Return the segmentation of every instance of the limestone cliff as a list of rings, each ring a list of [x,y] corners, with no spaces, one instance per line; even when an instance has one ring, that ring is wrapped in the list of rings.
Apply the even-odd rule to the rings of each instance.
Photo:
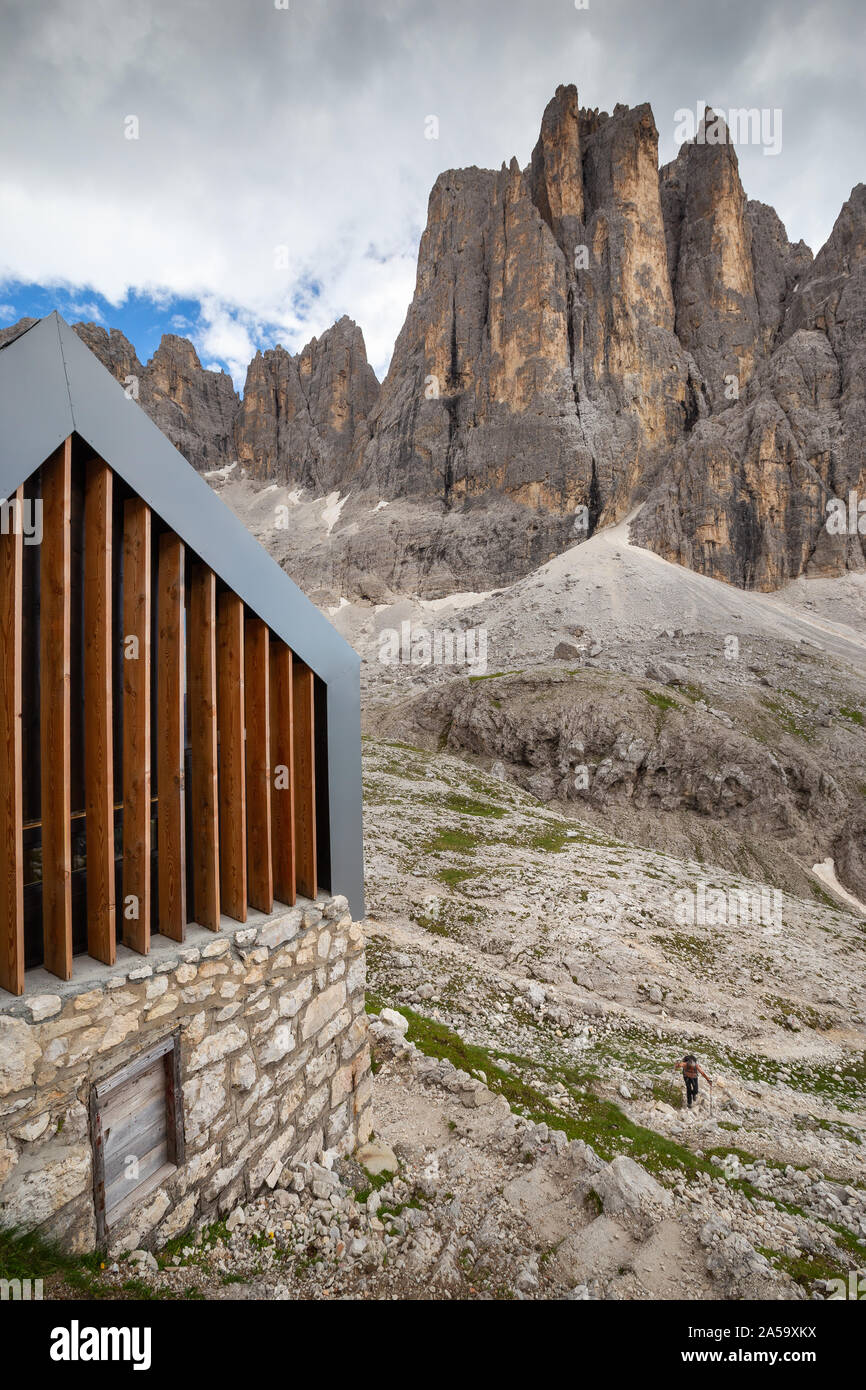
[[[378,394],[378,382],[367,360],[362,330],[345,315],[319,339],[315,338],[295,357],[280,346],[255,356],[248,369],[243,399],[234,422],[234,438],[237,461],[255,478],[296,482],[321,494],[346,487],[351,474],[351,461],[367,440],[366,421]]]
[[[544,517],[553,539],[564,515],[585,508],[587,535],[599,522],[621,516],[649,458],[677,442],[686,410],[691,365],[674,337],[674,313],[659,192],[656,131],[649,108],[618,108],[612,117],[578,111],[576,90],[559,88],[545,113],[540,138],[527,171],[513,162],[498,173],[473,169],[444,173],[433,188],[419,258],[416,291],[371,423],[372,438],[363,455],[362,482],[386,498],[402,494],[437,501],[448,509],[494,493]]]
[[[859,184],[842,210],[828,242],[812,264],[802,246],[789,247],[776,218],[758,204],[751,215],[753,264],[762,271],[756,280],[759,328],[752,375],[738,401],[704,419],[680,442],[635,525],[635,538],[669,558],[737,585],[771,590],[802,573],[828,574],[864,569],[864,536],[856,533],[833,534],[827,527],[827,501],[866,491],[866,377],[866,188]]]

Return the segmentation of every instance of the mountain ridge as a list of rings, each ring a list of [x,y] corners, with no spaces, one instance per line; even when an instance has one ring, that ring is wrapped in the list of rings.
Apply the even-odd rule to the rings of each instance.
[[[511,580],[639,508],[632,534],[640,544],[687,567],[743,588],[774,590],[802,574],[835,574],[866,569],[863,535],[832,535],[825,525],[827,500],[866,492],[866,185],[856,185],[816,258],[802,242],[791,243],[774,209],[746,197],[725,122],[708,108],[696,136],[659,168],[657,127],[648,104],[602,112],[580,108],[575,86],[560,86],[546,108],[530,163],[444,171],[434,182],[419,251],[416,287],[382,384],[368,363],[361,329],[346,316],[295,355],[276,345],[251,359],[242,396],[226,374],[204,369],[190,341],[166,334],[146,367],[122,333],[83,323],[74,328],[120,381],[135,377],[140,403],[196,468],[212,474],[235,462],[248,477],[348,499],[328,540],[336,558],[329,582],[347,586],[361,570],[392,586],[408,571],[432,593]],[[376,508],[402,505],[385,519]]]

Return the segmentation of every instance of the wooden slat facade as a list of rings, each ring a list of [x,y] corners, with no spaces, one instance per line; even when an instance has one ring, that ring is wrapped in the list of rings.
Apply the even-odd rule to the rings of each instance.
[[[124,944],[141,953],[149,952],[151,923],[151,649],[151,513],[141,498],[129,498],[124,505],[123,549],[123,826],[122,927]]]
[[[216,657],[216,583],[214,573],[202,563],[196,562],[191,566],[188,628],[190,771],[190,791],[192,807],[192,841],[188,849],[192,859],[194,919],[200,926],[219,931],[220,911]]]
[[[116,958],[116,929],[114,819],[113,679],[112,672],[113,640],[112,547],[113,481],[111,471],[101,460],[93,458],[86,464],[84,511],[84,706],[85,738],[84,759],[87,863],[87,926],[88,954],[104,963],[113,964]]]
[[[273,894],[279,902],[292,906],[296,897],[295,860],[293,720],[292,707],[292,652],[281,639],[272,638],[270,644],[270,721],[271,743],[271,799]]]
[[[42,850],[42,902],[45,969],[67,981],[72,973],[71,832],[71,721],[70,717],[71,651],[71,476],[72,438],[66,440],[42,467],[42,515],[43,535],[40,557],[40,735]]]
[[[40,959],[59,978],[71,978],[75,950],[109,965],[116,960],[117,941],[142,954],[149,952],[152,931],[182,942],[188,920],[218,931],[222,913],[245,922],[250,906],[263,913],[317,894],[315,726],[315,676],[306,666],[163,522],[78,439],[65,441],[40,469],[42,544],[29,569],[21,524],[0,530],[0,990],[23,993],[26,963]],[[38,654],[38,718],[28,734],[23,697],[28,636]],[[34,941],[32,914],[41,910],[42,940]]]
[[[160,934],[183,942],[187,917],[186,892],[186,866],[184,712],[185,669],[184,654],[184,577],[185,557],[183,544],[173,532],[162,532],[158,546],[157,610],[158,618],[157,653],[157,715],[156,748],[158,799],[158,913]]]
[[[297,891],[313,900],[317,893],[317,868],[316,845],[314,675],[311,668],[295,658],[292,663],[292,700],[295,790],[295,846]]]
[[[24,491],[20,487],[11,501],[14,505],[5,534],[0,534],[0,987],[18,996],[23,992],[25,960],[23,892],[22,735],[22,606],[23,534],[20,517]],[[15,507],[19,508],[17,525]]]
[[[244,739],[245,717],[244,607],[239,597],[229,590],[219,595],[218,614],[217,679],[218,691],[220,878],[221,904],[223,912],[238,921],[247,921],[247,897],[246,789]]]
[[[263,912],[270,913],[273,905],[271,802],[269,630],[259,618],[246,621],[245,632],[246,769],[247,809],[248,887],[250,904]]]

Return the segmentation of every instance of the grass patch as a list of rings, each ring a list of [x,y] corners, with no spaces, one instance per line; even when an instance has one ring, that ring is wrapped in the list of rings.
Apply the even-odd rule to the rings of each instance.
[[[482,837],[476,834],[457,829],[444,829],[439,831],[422,847],[426,853],[454,852],[468,852],[474,850],[479,844],[483,843]]]
[[[704,693],[699,686],[691,682],[678,682],[675,682],[675,687],[693,703],[701,701],[707,702],[706,697]]]
[[[773,713],[781,725],[785,728],[787,732],[805,742],[809,743],[813,742],[813,732],[799,724],[793,714],[781,703],[768,699],[762,699],[762,705]]]
[[[847,1267],[825,1256],[802,1253],[796,1257],[768,1247],[757,1246],[758,1251],[778,1270],[787,1274],[796,1282],[808,1291],[815,1281],[842,1278],[847,1282]]]
[[[103,1282],[101,1275],[106,1256],[98,1251],[72,1255],[34,1233],[12,1229],[0,1231],[0,1279],[42,1279],[49,1287],[45,1290],[50,1298],[50,1285],[60,1285],[79,1298],[87,1300],[138,1300],[153,1301],[175,1299],[200,1300],[204,1296],[196,1286],[182,1292],[175,1289],[157,1287],[133,1275],[119,1284]],[[180,1243],[188,1243],[188,1237],[179,1237]]]
[[[708,968],[715,964],[716,953],[711,941],[707,938],[676,932],[663,934],[654,934],[651,939],[661,945],[666,955],[672,955],[684,961],[696,961]]]
[[[683,708],[678,701],[667,695],[642,688],[642,692],[649,703],[664,712],[673,709],[681,709]]]
[[[491,802],[479,800],[456,793],[450,793],[443,804],[447,810],[459,814],[476,816],[500,818],[506,814],[505,809]]]
[[[60,1279],[83,1297],[99,1297],[99,1273],[103,1258],[99,1252],[77,1255],[68,1254],[57,1245],[44,1239],[34,1232],[24,1232],[15,1228],[0,1231],[0,1278],[41,1280]]]
[[[476,876],[473,871],[452,867],[444,867],[438,871],[436,877],[444,884],[450,886],[456,886],[465,880],[470,879]]]

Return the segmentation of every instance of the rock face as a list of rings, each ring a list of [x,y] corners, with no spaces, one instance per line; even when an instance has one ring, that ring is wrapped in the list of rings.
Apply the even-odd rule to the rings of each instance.
[[[357,471],[364,486],[386,499],[401,496],[436,505],[449,524],[473,528],[471,513],[493,496],[520,512],[536,533],[535,552],[554,551],[647,501],[635,526],[636,539],[670,559],[740,586],[772,589],[803,572],[835,573],[864,566],[861,536],[832,536],[825,527],[827,501],[864,486],[862,368],[864,192],[857,188],[815,264],[804,244],[791,245],[774,210],[745,198],[725,121],[708,109],[695,140],[683,145],[673,163],[657,169],[657,134],[649,107],[616,107],[612,115],[579,109],[575,87],[560,87],[543,115],[541,134],[527,169],[449,171],[434,186],[420,251],[415,295],[371,421],[371,437]],[[516,547],[510,556],[512,576],[526,562]]]
[[[826,748],[812,749],[804,739],[777,726],[756,692],[739,705],[743,728],[702,701],[694,705],[679,689],[654,688],[597,671],[538,669],[498,676],[494,701],[486,681],[448,680],[376,717],[376,729],[427,746],[504,763],[515,781],[543,803],[575,803],[585,815],[615,818],[622,812],[633,835],[644,818],[658,844],[662,820],[673,815],[692,827],[711,822],[718,837],[712,851],[718,862],[722,838],[731,835],[755,848],[764,836],[778,857],[793,851],[804,862],[815,862],[815,846],[832,846],[839,870],[853,893],[859,891],[866,819],[859,809],[865,749],[850,741],[850,769],[826,771]]]
[[[750,215],[757,266],[759,340],[754,374],[737,402],[700,421],[674,452],[668,477],[654,492],[636,525],[635,537],[671,559],[742,586],[772,589],[801,573],[829,574],[864,568],[864,537],[851,529],[835,534],[826,526],[830,499],[846,502],[851,490],[862,496],[866,485],[864,350],[866,327],[866,188],[858,184],[840,214],[830,238],[812,265],[801,246],[785,248],[776,219],[758,204]]]
[[[759,318],[752,253],[751,226],[746,214],[746,200],[739,177],[736,155],[721,117],[703,121],[697,142],[684,142],[675,161],[660,171],[667,212],[666,239],[669,271],[676,301],[676,333],[683,347],[694,356],[703,378],[707,398],[716,410],[731,398],[732,377],[740,387],[748,382],[754,371],[759,332]]]
[[[521,171],[515,160],[497,174],[472,168],[443,174],[434,186],[420,252],[415,296],[371,422],[372,437],[363,458],[362,481],[386,498],[403,495],[439,501],[447,510],[496,493],[543,519],[554,550],[566,535],[586,536],[598,523],[621,515],[648,459],[673,446],[682,430],[691,367],[674,336],[674,305],[668,273],[657,164],[657,135],[649,107],[617,108],[613,117],[578,111],[576,90],[559,88],[547,109],[529,170]]]
[[[378,396],[378,382],[367,360],[362,330],[345,315],[319,339],[315,338],[295,357],[281,347],[257,354],[248,368],[243,399],[234,422],[235,453],[241,465],[255,478],[296,482],[321,494],[349,486],[353,460],[367,442],[367,418]]]
[[[130,393],[136,393],[139,403],[189,462],[202,471],[219,468],[232,459],[232,432],[239,401],[228,373],[204,370],[191,341],[174,335],[163,335],[159,347],[146,367],[141,364],[131,343],[117,330],[107,331],[97,324],[74,324],[77,334]]]
[[[187,339],[165,334],[144,375],[145,408],[184,456],[198,468],[205,470],[221,467],[231,453],[233,421],[238,407],[238,398],[228,373],[204,370],[191,343]]]

